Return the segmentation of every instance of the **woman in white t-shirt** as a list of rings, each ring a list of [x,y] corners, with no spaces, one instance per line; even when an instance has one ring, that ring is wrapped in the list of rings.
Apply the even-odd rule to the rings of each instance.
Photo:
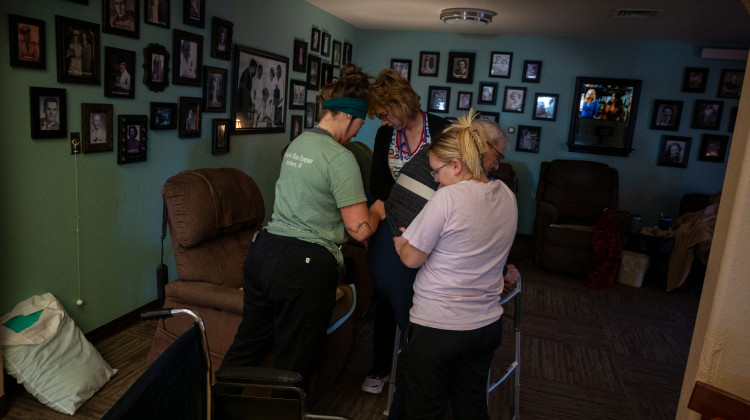
[[[501,180],[490,181],[482,167],[483,155],[492,152],[483,131],[471,125],[476,115],[471,114],[461,118],[433,141],[429,151],[431,174],[441,186],[401,236],[393,238],[396,250],[405,266],[415,268],[421,266],[414,284],[414,295],[402,358],[401,381],[390,418],[439,418],[449,398],[456,419],[488,419],[485,391],[487,377],[494,352],[501,342],[502,325],[500,320],[503,310],[499,302],[504,285],[502,272],[516,232],[517,222],[517,206],[514,194]]]

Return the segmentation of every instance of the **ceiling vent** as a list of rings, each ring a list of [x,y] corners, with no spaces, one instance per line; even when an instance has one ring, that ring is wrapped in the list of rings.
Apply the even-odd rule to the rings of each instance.
[[[613,14],[613,17],[620,18],[653,18],[662,11],[658,10],[638,9],[616,9]]]

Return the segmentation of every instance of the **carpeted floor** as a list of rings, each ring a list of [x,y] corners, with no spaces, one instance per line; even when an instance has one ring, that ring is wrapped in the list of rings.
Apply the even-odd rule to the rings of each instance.
[[[674,419],[700,296],[677,292],[665,293],[663,289],[647,283],[641,289],[618,284],[606,291],[592,290],[583,286],[580,278],[552,273],[534,268],[527,257],[514,261],[523,275],[520,412],[524,419]],[[156,322],[142,322],[96,345],[103,357],[120,372],[108,384],[79,410],[73,419],[99,419],[145,369],[145,359]],[[383,420],[387,394],[371,395],[360,391],[360,385],[371,364],[372,316],[370,312],[361,324],[347,368],[328,396],[311,409],[314,413],[343,415],[359,420]],[[9,419],[67,419],[71,417],[46,408],[15,384],[8,389]],[[491,419],[507,419],[512,417],[512,388],[508,380],[496,389],[490,399]],[[503,345],[497,351],[493,375],[498,376],[513,359],[513,337],[511,320],[505,320]],[[505,310],[512,313],[512,305]]]

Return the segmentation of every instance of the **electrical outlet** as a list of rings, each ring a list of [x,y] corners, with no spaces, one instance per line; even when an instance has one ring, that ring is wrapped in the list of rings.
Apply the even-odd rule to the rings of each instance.
[[[75,155],[73,154],[81,153],[81,144],[80,137],[81,137],[79,132],[71,132],[70,135],[70,154]]]

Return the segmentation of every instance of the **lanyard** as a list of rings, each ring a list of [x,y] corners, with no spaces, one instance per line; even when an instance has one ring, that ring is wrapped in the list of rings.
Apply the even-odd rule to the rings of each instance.
[[[407,157],[411,157],[412,153],[411,149],[408,143],[408,139],[406,135],[405,129],[397,130],[397,135],[396,142],[398,146],[399,150],[399,154],[403,153],[404,147],[406,148]],[[423,142],[425,138],[425,130],[427,125],[426,114],[421,112],[423,120],[423,124],[422,131],[419,142],[415,150],[416,152],[420,149]]]

